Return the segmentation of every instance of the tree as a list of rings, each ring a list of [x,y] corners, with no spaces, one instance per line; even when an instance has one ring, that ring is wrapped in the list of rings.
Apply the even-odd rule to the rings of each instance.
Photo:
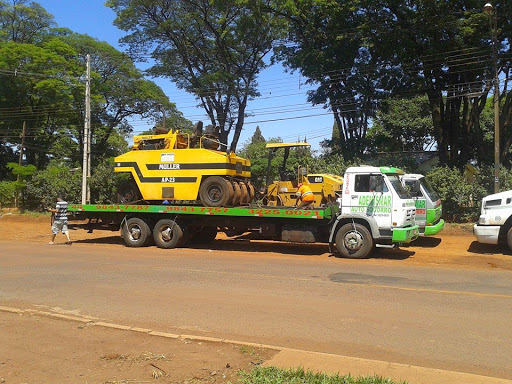
[[[490,36],[488,16],[483,13],[481,1],[456,2],[452,1],[433,1],[420,0],[409,2],[398,2],[394,0],[385,0],[377,3],[369,0],[363,3],[365,22],[361,27],[374,48],[374,54],[399,68],[409,91],[427,95],[433,123],[433,131],[441,163],[462,168],[470,159],[483,156],[481,143],[482,133],[479,123],[479,117],[486,103],[492,84],[492,56],[490,48]],[[510,27],[510,21],[504,14],[511,14],[505,2],[497,1],[495,5],[498,9],[501,27],[499,41],[503,43],[508,39],[503,31]],[[509,45],[500,43],[499,51],[504,52]]]
[[[135,67],[129,56],[118,51],[107,43],[101,42],[89,36],[75,33],[65,28],[49,28],[55,24],[48,13],[36,3],[27,4],[16,0],[12,6],[0,1],[1,38],[5,41],[0,41],[0,132],[4,140],[0,145],[0,174],[6,174],[5,164],[13,159],[12,147],[20,144],[22,125],[26,121],[25,154],[27,163],[36,165],[38,169],[43,169],[53,159],[63,160],[75,167],[81,165],[83,144],[84,100],[85,89],[83,81],[86,53],[91,55],[91,81],[93,153],[93,165],[105,157],[112,157],[127,149],[127,145],[122,143],[133,130],[129,119],[137,116],[159,121],[162,107],[166,112],[168,125],[174,127],[188,127],[192,124],[186,120],[156,84],[144,78],[142,72]]]
[[[369,146],[372,150],[381,152],[412,151],[422,151],[433,145],[433,128],[428,99],[425,95],[420,97],[397,99],[388,99],[384,101],[381,107],[378,111],[373,125],[368,132]]]
[[[46,11],[42,6],[35,2],[28,3],[28,0],[13,0],[12,5],[4,1],[0,1],[0,41],[10,41],[20,43],[34,43],[55,24],[53,16]]]
[[[367,134],[371,119],[375,114],[380,100],[388,90],[398,86],[396,80],[392,81],[388,74],[393,68],[383,70],[372,53],[372,47],[364,43],[365,36],[357,31],[364,21],[364,16],[359,10],[359,1],[351,2],[319,1],[311,0],[302,2],[294,1],[275,1],[275,12],[284,17],[289,23],[289,41],[285,41],[277,47],[275,59],[283,61],[284,65],[292,70],[299,70],[309,83],[318,86],[315,90],[309,92],[308,100],[315,104],[322,104],[333,113],[337,138],[333,143],[346,159],[354,159],[365,151]]]
[[[253,144],[262,142],[266,142],[266,141],[260,130],[259,126],[257,126],[253,135],[251,138],[251,143]]]
[[[220,127],[220,141],[227,146],[228,136],[234,126],[234,132],[229,151],[235,151],[244,122],[246,106],[249,100],[258,95],[256,79],[260,71],[267,66],[263,59],[271,51],[273,42],[280,36],[282,29],[278,18],[266,11],[266,0],[190,0],[186,1],[164,0],[160,1],[148,0],[110,0],[106,3],[118,14],[114,24],[130,33],[122,40],[129,45],[131,53],[145,59],[149,54],[156,62],[149,71],[152,75],[168,77],[176,82],[177,86],[195,95],[209,117],[211,123]]]

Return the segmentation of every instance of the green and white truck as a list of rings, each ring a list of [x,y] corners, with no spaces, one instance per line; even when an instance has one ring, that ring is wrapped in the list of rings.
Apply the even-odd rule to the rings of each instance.
[[[433,236],[443,230],[445,222],[441,217],[442,215],[442,204],[440,199],[426,178],[420,174],[404,174],[401,178],[403,184],[409,191],[412,197],[415,201],[416,211],[416,223],[419,227],[420,235],[427,236]]]
[[[68,207],[73,219],[89,219],[88,228],[98,227],[102,228],[109,227],[120,231],[127,246],[138,247],[154,243],[161,248],[173,248],[192,243],[206,242],[215,239],[218,232],[224,232],[229,236],[250,232],[259,239],[301,243],[327,243],[331,252],[337,251],[345,258],[367,258],[375,247],[393,247],[401,243],[409,243],[418,237],[418,227],[415,223],[415,203],[400,181],[401,171],[394,168],[382,167],[351,167],[346,171],[340,205],[333,204],[323,207],[308,209],[296,209],[292,207],[270,207],[254,204],[236,207],[208,207],[192,205],[153,205],[145,204],[123,205],[118,204],[86,205],[72,204]]]

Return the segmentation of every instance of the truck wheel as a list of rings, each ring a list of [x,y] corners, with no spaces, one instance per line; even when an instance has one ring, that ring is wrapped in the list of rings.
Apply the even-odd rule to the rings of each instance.
[[[510,250],[512,250],[512,227],[508,230],[507,235],[507,244]]]
[[[183,231],[181,227],[174,221],[169,219],[162,219],[156,223],[153,232],[154,241],[159,248],[169,249],[177,247],[181,242],[183,238]]]
[[[335,237],[336,247],[343,257],[358,259],[367,258],[373,249],[373,239],[368,229],[363,225],[356,223],[347,223],[339,229]]]
[[[217,227],[212,227],[208,226],[201,229],[200,231],[193,234],[192,238],[192,242],[202,244],[207,243],[212,241],[216,238],[217,232]]]
[[[122,236],[127,246],[132,247],[141,247],[147,244],[150,239],[151,233],[150,227],[146,222],[141,219],[137,218],[129,218],[122,225],[121,230]]]
[[[201,202],[204,206],[215,207],[222,207],[227,206],[232,199],[234,194],[234,192],[228,180],[218,176],[211,176],[204,181],[200,186],[199,195]]]

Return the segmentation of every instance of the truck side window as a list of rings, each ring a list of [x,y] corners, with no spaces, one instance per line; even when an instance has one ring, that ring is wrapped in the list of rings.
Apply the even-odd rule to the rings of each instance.
[[[370,175],[356,175],[355,178],[355,186],[354,188],[355,192],[369,192],[369,185]]]
[[[389,191],[382,176],[378,175],[371,175],[355,175],[355,186],[354,188],[355,192],[387,192]],[[372,180],[372,183],[369,182],[371,178],[378,179],[379,183],[376,183],[376,180]],[[370,184],[375,185],[374,191],[370,189]]]

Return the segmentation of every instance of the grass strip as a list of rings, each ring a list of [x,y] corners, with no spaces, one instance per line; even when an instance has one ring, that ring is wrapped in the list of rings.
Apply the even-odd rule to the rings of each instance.
[[[285,370],[274,367],[255,367],[251,372],[239,371],[240,378],[238,382],[242,384],[406,384],[406,382],[397,382],[390,379],[377,376],[353,377],[349,375],[340,376],[339,374],[330,375],[323,373],[315,373],[309,370],[306,371],[302,368]]]

